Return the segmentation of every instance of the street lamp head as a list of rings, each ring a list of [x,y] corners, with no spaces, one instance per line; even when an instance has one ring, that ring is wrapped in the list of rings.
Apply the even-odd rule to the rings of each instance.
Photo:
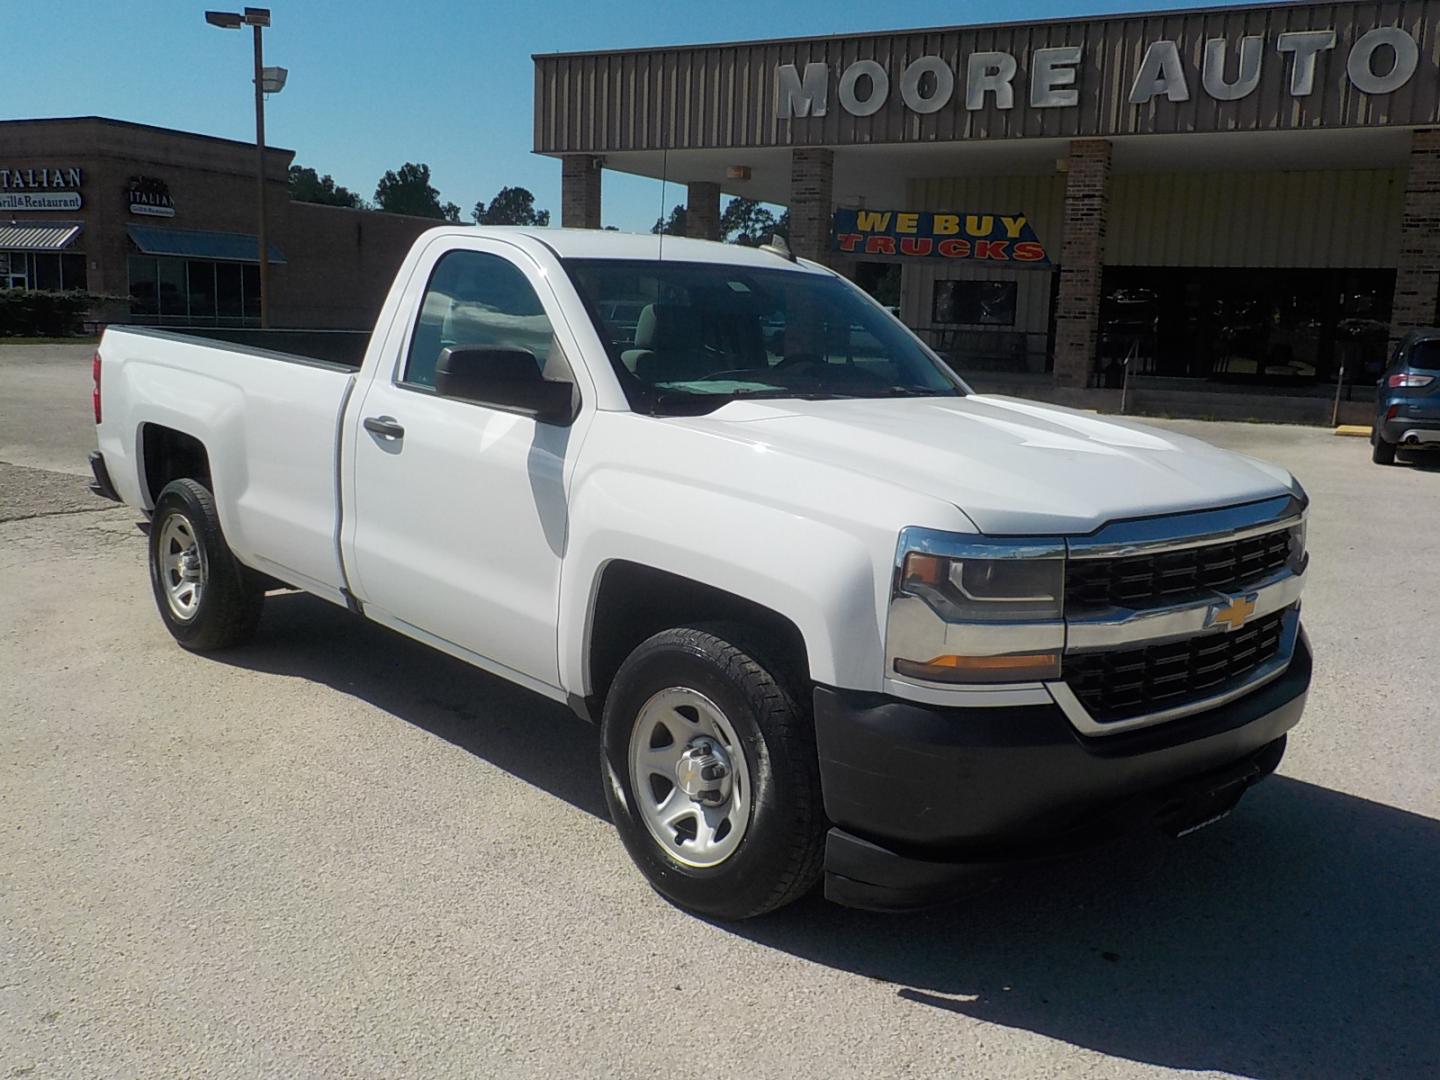
[[[236,29],[246,25],[260,27],[269,27],[271,23],[271,9],[246,7],[242,13],[215,11],[206,11],[205,16],[207,23],[221,28]]]
[[[262,93],[271,94],[280,92],[285,86],[288,75],[288,69],[281,67],[273,67],[267,66],[262,69],[261,82]]]

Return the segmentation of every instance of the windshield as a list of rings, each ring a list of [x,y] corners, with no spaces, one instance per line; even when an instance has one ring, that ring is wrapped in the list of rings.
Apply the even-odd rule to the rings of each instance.
[[[864,398],[961,395],[964,386],[890,316],[847,282],[821,273],[712,264],[638,260],[566,260],[566,266],[593,319],[633,407],[650,412],[709,411],[737,398]]]

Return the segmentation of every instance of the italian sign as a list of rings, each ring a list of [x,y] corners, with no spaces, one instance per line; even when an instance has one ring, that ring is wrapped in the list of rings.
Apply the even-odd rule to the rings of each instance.
[[[175,217],[175,204],[165,181],[157,178],[142,176],[130,177],[127,189],[127,196],[130,213],[144,216]]]
[[[77,189],[82,185],[83,173],[80,167],[68,167],[12,168],[0,167],[0,211],[73,211],[82,208],[83,197]]]
[[[833,249],[844,254],[871,256],[930,257],[961,261],[1011,264],[1017,267],[1049,268],[1050,258],[1024,214],[1012,214],[842,209],[835,212]]]
[[[72,211],[81,209],[83,200],[80,192],[0,192],[0,211]]]

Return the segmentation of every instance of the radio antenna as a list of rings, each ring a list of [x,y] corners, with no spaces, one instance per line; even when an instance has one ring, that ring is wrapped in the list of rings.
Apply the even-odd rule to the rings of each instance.
[[[659,231],[659,240],[657,252],[657,261],[663,261],[663,243],[668,225],[666,217],[666,194],[668,175],[668,146],[662,150],[662,182],[660,202]]]

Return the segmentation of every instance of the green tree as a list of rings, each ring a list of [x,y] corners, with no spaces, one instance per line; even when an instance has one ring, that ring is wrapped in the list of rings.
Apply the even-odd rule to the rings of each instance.
[[[319,176],[314,168],[292,165],[289,170],[288,181],[291,198],[296,201],[354,208],[364,208],[364,201],[359,194],[337,184],[331,175]]]
[[[550,210],[537,210],[534,205],[534,195],[524,187],[502,187],[488,206],[482,200],[476,203],[472,212],[473,221],[481,225],[519,225],[543,227],[548,226],[550,219]]]
[[[772,212],[756,200],[734,196],[722,211],[719,225],[722,239],[739,245],[754,247],[768,242],[777,229],[777,219]],[[788,231],[788,212],[784,219]]]
[[[398,171],[387,171],[378,183],[375,194],[376,206],[382,211],[437,219],[454,222],[459,222],[460,208],[454,203],[440,204],[438,190],[430,184],[430,170],[427,164],[406,162]]]
[[[685,205],[681,204],[673,207],[667,220],[663,218],[657,219],[651,230],[652,234],[659,234],[685,236],[686,232],[687,211]]]

